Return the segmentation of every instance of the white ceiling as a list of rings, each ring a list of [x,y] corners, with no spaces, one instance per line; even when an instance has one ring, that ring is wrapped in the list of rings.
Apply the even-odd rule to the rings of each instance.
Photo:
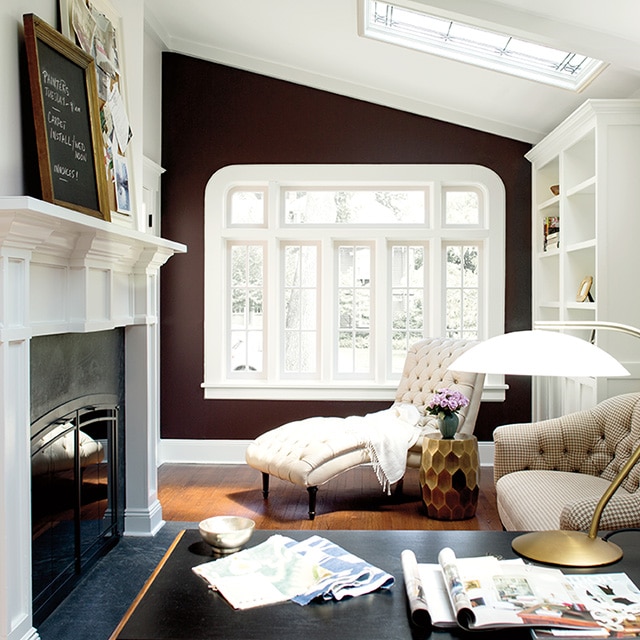
[[[510,31],[513,35],[604,60],[610,64],[581,94],[360,37],[358,36],[358,0],[144,0],[147,25],[160,38],[166,49],[310,86],[530,142],[538,141],[588,98],[619,98],[640,97],[640,2],[636,0],[418,0],[398,0],[399,4],[427,9],[446,17]]]

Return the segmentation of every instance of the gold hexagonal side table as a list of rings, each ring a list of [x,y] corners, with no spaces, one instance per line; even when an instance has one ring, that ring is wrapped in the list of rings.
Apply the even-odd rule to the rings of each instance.
[[[472,435],[458,434],[452,439],[443,439],[440,433],[433,433],[424,437],[423,441],[420,480],[423,501],[429,517],[441,520],[459,520],[475,517],[479,493],[478,476],[479,466],[477,438]]]

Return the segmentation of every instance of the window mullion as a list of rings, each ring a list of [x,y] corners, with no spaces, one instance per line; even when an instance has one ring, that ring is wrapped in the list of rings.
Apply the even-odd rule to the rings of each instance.
[[[372,331],[374,335],[373,345],[374,353],[374,378],[377,383],[382,383],[388,378],[388,374],[391,370],[391,329],[390,314],[391,304],[389,270],[389,254],[390,250],[388,240],[385,236],[381,235],[375,241],[374,285],[372,294],[374,312],[373,316]]]
[[[429,267],[431,275],[430,279],[428,313],[427,312],[428,331],[431,336],[435,336],[444,335],[443,317],[445,282],[445,273],[443,269],[443,241],[436,237],[430,240],[428,253],[429,257]]]
[[[267,380],[276,381],[281,380],[280,369],[281,355],[280,346],[282,342],[281,306],[282,294],[282,280],[281,271],[282,259],[279,235],[280,223],[280,199],[279,182],[269,180],[268,184],[266,217],[267,221],[267,239],[266,243],[264,296],[268,312],[265,316],[264,321],[266,359]]]
[[[321,237],[321,260],[322,268],[320,284],[321,289],[320,298],[320,352],[321,356],[320,371],[320,379],[327,383],[332,382],[335,368],[335,351],[334,346],[337,340],[337,322],[336,318],[337,310],[337,278],[335,270],[335,248],[334,239],[330,237]]]

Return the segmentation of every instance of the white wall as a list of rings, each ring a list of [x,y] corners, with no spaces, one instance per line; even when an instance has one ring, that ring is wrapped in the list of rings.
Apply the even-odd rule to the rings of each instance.
[[[0,89],[0,196],[15,195],[26,195],[24,179],[22,144],[20,74],[26,74],[26,62],[23,35],[23,13],[34,13],[50,24],[57,26],[57,0],[3,0],[0,4],[0,75],[2,82]],[[28,91],[28,81],[25,76],[23,85]]]
[[[144,156],[161,166],[161,105],[162,93],[162,55],[163,45],[153,29],[145,27],[144,44],[144,80],[143,103],[144,126],[143,133],[143,150]]]

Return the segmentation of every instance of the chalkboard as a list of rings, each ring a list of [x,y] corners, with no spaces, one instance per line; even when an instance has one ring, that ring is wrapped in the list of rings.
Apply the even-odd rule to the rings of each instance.
[[[103,148],[100,128],[94,59],[33,14],[25,14],[23,18],[40,175],[43,200],[74,209],[110,221]]]

